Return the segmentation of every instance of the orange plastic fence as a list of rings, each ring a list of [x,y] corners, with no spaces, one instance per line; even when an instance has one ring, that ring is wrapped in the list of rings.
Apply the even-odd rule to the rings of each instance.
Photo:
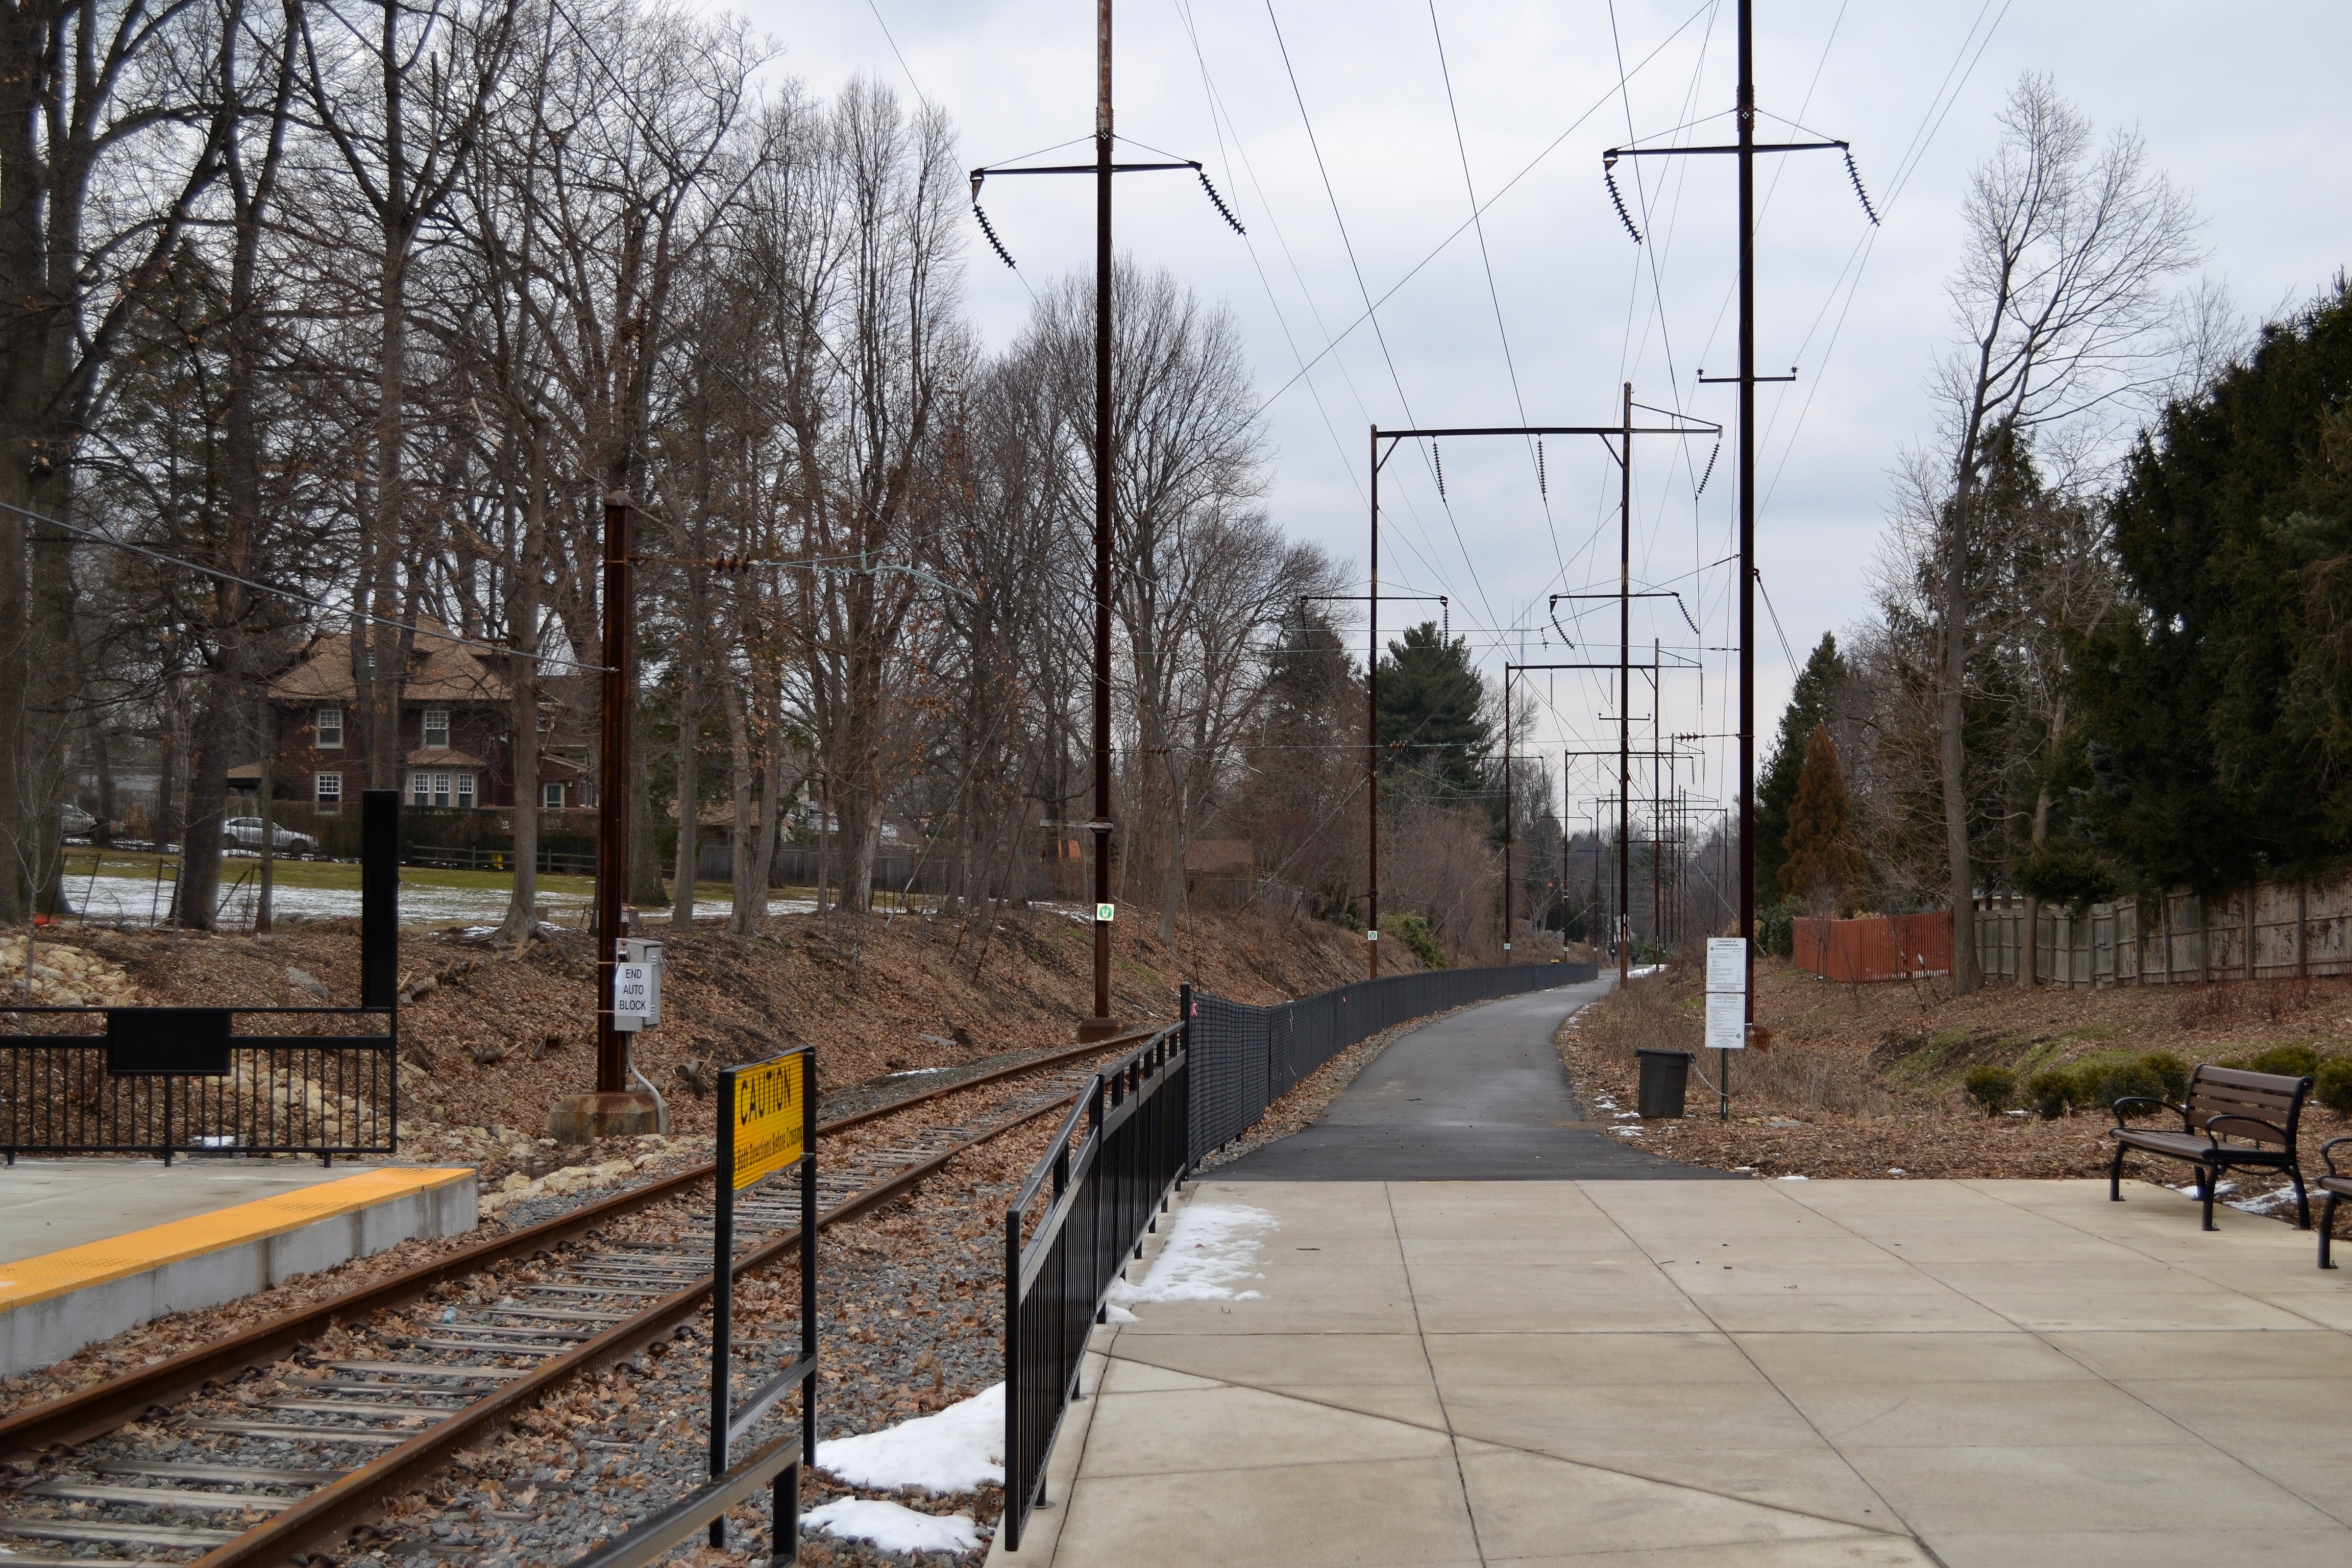
[[[1951,967],[1951,919],[1948,913],[1927,913],[1848,920],[1798,918],[1793,922],[1792,957],[1798,967],[1837,982],[1874,982],[1948,973]]]

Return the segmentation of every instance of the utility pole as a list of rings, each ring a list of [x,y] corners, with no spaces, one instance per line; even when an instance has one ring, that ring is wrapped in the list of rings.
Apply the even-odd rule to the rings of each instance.
[[[631,741],[634,605],[632,537],[633,505],[628,495],[616,491],[606,496],[603,514],[603,632],[601,692],[594,983],[597,987],[596,1081],[593,1092],[559,1097],[550,1108],[550,1131],[559,1143],[583,1143],[600,1138],[656,1131],[661,1119],[658,1098],[647,1091],[632,1091],[628,1034],[615,1026],[614,984],[626,927],[629,751]]]
[[[1753,67],[1752,0],[1737,0],[1737,140],[1733,144],[1658,148],[1620,147],[1603,151],[1604,177],[1621,157],[1732,155],[1737,160],[1738,290],[1739,371],[1736,377],[1698,377],[1703,384],[1736,381],[1738,386],[1738,475],[1739,604],[1738,687],[1739,931],[1747,942],[1746,1023],[1753,1026],[1755,920],[1755,723],[1754,720],[1756,430],[1754,389],[1759,382],[1792,382],[1796,376],[1758,376],[1755,361],[1754,167],[1756,154],[1834,149],[1846,156],[1847,169],[1872,224],[1876,223],[1845,141],[1760,143],[1755,139],[1757,110]],[[1643,239],[1628,217],[1625,224],[1637,244]]]
[[[1618,946],[1620,987],[1630,981],[1630,606],[1632,595],[1630,571],[1631,473],[1633,451],[1633,388],[1630,381],[1623,385],[1623,422],[1620,457],[1621,489],[1620,667],[1619,719],[1620,739],[1620,798],[1619,892],[1620,928]]]
[[[1528,437],[1560,434],[1619,438],[1622,446],[1612,450],[1623,471],[1623,497],[1621,506],[1621,617],[1620,664],[1629,661],[1630,597],[1675,595],[1633,595],[1630,585],[1630,470],[1633,437],[1636,435],[1721,436],[1721,426],[1680,419],[1658,427],[1636,427],[1633,424],[1631,383],[1625,384],[1622,423],[1607,426],[1497,426],[1387,430],[1372,426],[1370,456],[1372,639],[1367,649],[1372,664],[1368,675],[1370,732],[1368,736],[1368,773],[1374,814],[1370,856],[1374,972],[1377,975],[1378,886],[1377,866],[1378,707],[1377,646],[1379,475],[1397,443],[1405,440],[1496,437]],[[1512,669],[1593,668],[1580,664],[1506,665],[1505,689],[1507,733],[1505,765],[1506,800],[1506,842],[1505,941],[1508,949],[1512,907],[1508,871],[1510,835],[1509,767],[1509,679]],[[1620,920],[1623,921],[1623,884],[1628,871],[1621,865]],[[1621,670],[1621,721],[1629,685]],[[1621,823],[1630,793],[1621,786]],[[1621,981],[1626,965],[1621,941]],[[1584,595],[1555,595],[1551,602]]]
[[[1113,0],[1097,0],[1097,47],[1094,162],[1081,165],[978,167],[969,173],[974,216],[995,253],[1010,268],[1014,265],[978,203],[983,182],[992,175],[1083,174],[1096,183],[1096,378],[1094,448],[1096,506],[1094,530],[1095,656],[1092,726],[1094,877],[1093,1013],[1077,1026],[1080,1040],[1102,1039],[1118,1033],[1110,991],[1111,926],[1117,915],[1111,891],[1110,852],[1112,837],[1111,666],[1113,511],[1113,176],[1119,174],[1184,169],[1194,172],[1223,218],[1237,234],[1245,232],[1213,189],[1199,160],[1117,163],[1113,112]]]
[[[1112,425],[1113,392],[1113,295],[1112,200],[1114,168],[1112,88],[1112,0],[1097,0],[1097,71],[1096,123],[1097,254],[1095,433],[1096,514],[1094,522],[1095,665],[1093,677],[1094,892],[1093,952],[1093,1013],[1078,1027],[1079,1039],[1108,1038],[1118,1032],[1111,1002],[1111,926],[1115,912],[1110,879],[1111,814],[1111,563],[1113,521]]]
[[[1376,980],[1379,976],[1380,898],[1379,852],[1380,826],[1379,658],[1378,655],[1379,552],[1379,479],[1385,458],[1381,449],[1379,426],[1374,423],[1370,432],[1370,559],[1367,645],[1367,775],[1369,809],[1368,830],[1368,918],[1367,948],[1368,974]]]

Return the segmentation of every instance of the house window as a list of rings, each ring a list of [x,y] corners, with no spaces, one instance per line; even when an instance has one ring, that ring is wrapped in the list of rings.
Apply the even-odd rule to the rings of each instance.
[[[343,744],[343,709],[336,706],[316,708],[314,714],[315,743],[319,749],[341,749]],[[337,778],[339,794],[340,775],[320,775],[322,779],[331,776]]]
[[[543,798],[545,809],[561,810],[564,808],[564,785],[559,782],[543,785]]]
[[[423,715],[423,746],[427,749],[446,749],[449,747],[450,715],[447,710],[425,710]]]
[[[472,809],[475,805],[475,775],[468,772],[456,774],[456,805],[462,809]]]
[[[411,805],[446,807],[451,805],[453,776],[449,772],[420,770],[411,772]],[[471,805],[472,774],[461,774],[465,797],[461,804]]]
[[[433,793],[431,804],[437,807],[447,807],[451,803],[451,773],[445,772],[436,772],[431,775],[433,783]]]
[[[342,775],[339,773],[320,773],[314,775],[314,800],[317,807],[321,813],[331,814],[339,810],[342,793]]]

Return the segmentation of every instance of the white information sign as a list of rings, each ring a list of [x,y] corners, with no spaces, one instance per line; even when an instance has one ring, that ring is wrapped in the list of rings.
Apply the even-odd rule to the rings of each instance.
[[[1745,1046],[1745,994],[1709,994],[1706,998],[1706,1048],[1712,1050],[1743,1049]]]
[[[1706,989],[1709,994],[1745,994],[1747,988],[1747,953],[1745,938],[1716,938],[1707,939]]]
[[[617,951],[614,982],[614,1027],[625,1033],[660,1026],[660,975],[664,962],[660,942],[638,939],[623,939]]]

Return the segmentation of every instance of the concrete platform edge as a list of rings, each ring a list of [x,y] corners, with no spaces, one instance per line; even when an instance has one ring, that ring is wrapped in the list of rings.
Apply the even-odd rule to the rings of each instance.
[[[474,1228],[479,1217],[477,1173],[468,1170],[448,1181],[393,1194],[300,1226],[242,1238],[223,1247],[171,1259],[155,1267],[0,1309],[0,1376],[13,1377],[60,1363],[83,1348],[163,1316],[226,1304],[294,1278],[387,1249],[407,1239],[453,1237]]]

